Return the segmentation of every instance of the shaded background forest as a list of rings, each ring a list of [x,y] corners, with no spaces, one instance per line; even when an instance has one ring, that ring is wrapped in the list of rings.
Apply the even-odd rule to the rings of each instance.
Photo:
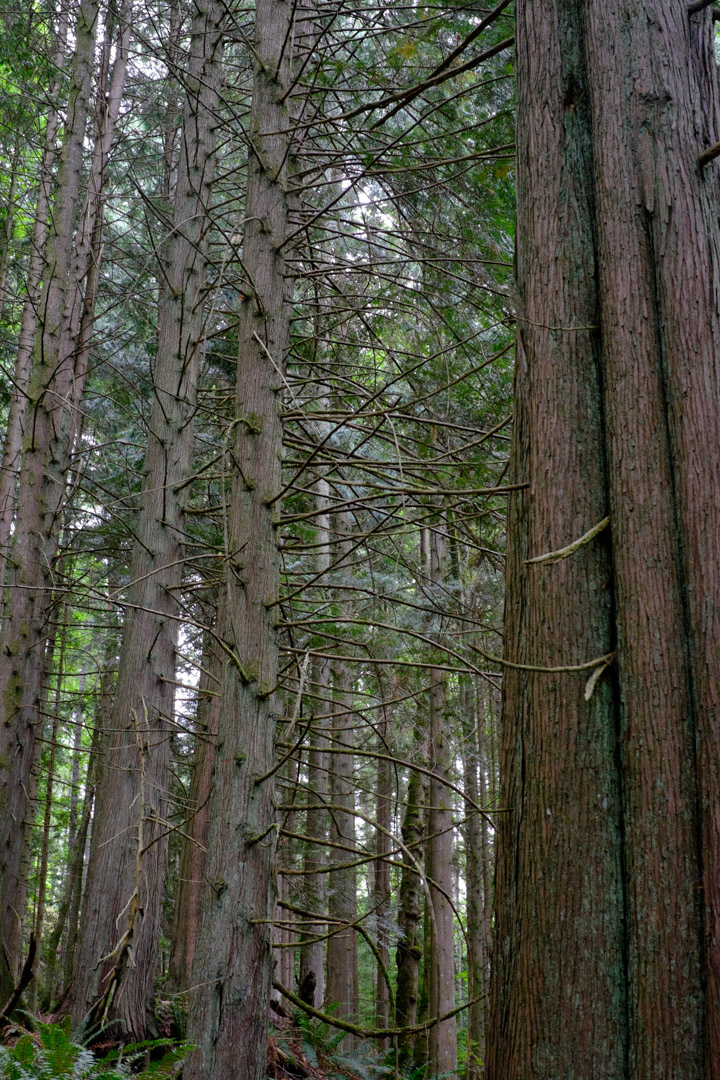
[[[287,211],[284,261],[290,337],[284,361],[266,352],[282,384],[282,477],[273,501],[282,590],[268,601],[280,633],[275,784],[278,898],[273,921],[276,984],[347,1026],[339,1053],[443,1070],[449,1061],[476,1077],[483,1059],[494,827],[499,807],[496,723],[499,707],[504,529],[512,381],[514,137],[511,6],[330,3],[296,3],[277,64],[287,63],[282,193]],[[222,629],[231,538],[229,526],[238,429],[261,430],[263,419],[234,409],[239,323],[245,306],[264,303],[248,261],[247,170],[252,157],[254,10],[220,2],[44,1],[0,10],[0,191],[0,406],[5,439],[0,486],[3,724],[22,734],[2,747],[3,1002],[9,1000],[30,950],[37,950],[24,1002],[29,1009],[107,1025],[134,1041],[184,1029],[200,906],[208,884],[204,861],[226,647]],[[382,1036],[470,1003],[469,1007],[428,1032]],[[358,1043],[373,1028],[372,1052]]]

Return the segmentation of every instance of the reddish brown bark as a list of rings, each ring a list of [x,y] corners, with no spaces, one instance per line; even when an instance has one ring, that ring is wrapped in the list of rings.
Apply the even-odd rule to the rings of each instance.
[[[614,650],[607,533],[556,566],[526,564],[527,559],[564,547],[607,515],[598,337],[595,275],[591,130],[577,5],[572,1],[517,4],[518,140],[517,274],[520,297],[512,467],[513,482],[528,483],[527,490],[509,499],[505,657],[512,663],[545,666],[582,664]],[[588,673],[533,673],[511,669],[505,670],[500,803],[496,884],[496,937],[491,992],[487,1074],[493,1080],[557,1080],[558,1076],[626,1078],[626,1046],[619,782],[615,765],[616,717],[611,678],[601,678],[589,702],[583,696]]]
[[[720,923],[720,666],[716,655],[720,625],[720,407],[720,243],[716,167],[703,174],[696,161],[701,150],[719,140],[720,100],[709,12],[689,20],[682,6],[655,0],[640,5],[621,3],[611,10],[589,2],[586,47],[593,120],[606,415],[616,594],[629,922],[630,1067],[632,1076],[720,1076]]]
[[[718,137],[719,106],[709,13],[689,20],[687,9],[664,1],[575,4],[518,4],[518,273],[521,298],[514,469],[529,490],[511,500],[507,619],[508,660],[545,666],[587,661],[616,647],[618,665],[581,698],[581,675],[505,672],[502,803],[509,811],[501,826],[489,1076],[493,1079],[578,1075],[631,1078],[715,1078],[720,1068],[717,986],[718,843],[718,664],[709,639],[717,640],[720,511],[718,323],[720,312],[717,182],[700,171],[698,154]],[[527,566],[526,558],[563,546],[572,536],[580,536],[610,509],[612,552],[604,532],[561,563]]]

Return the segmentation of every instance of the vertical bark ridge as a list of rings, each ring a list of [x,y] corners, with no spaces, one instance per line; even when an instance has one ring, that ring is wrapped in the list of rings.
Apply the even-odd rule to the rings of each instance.
[[[516,375],[516,417],[511,456],[514,482],[528,482],[528,490],[509,498],[506,628],[507,660],[544,667],[584,662],[613,650],[611,567],[606,533],[556,565],[528,565],[525,560],[565,545],[607,515],[607,504],[595,258],[592,138],[580,12],[575,2],[544,0],[516,5],[518,90],[517,273],[520,301]],[[611,679],[601,678],[588,702],[583,675],[522,672],[505,671],[501,757],[503,785],[496,887],[496,933],[488,1039],[488,1078],[502,1080],[557,1080],[558,1075],[624,1080],[626,1027],[623,962],[620,792],[614,758],[616,713]]]

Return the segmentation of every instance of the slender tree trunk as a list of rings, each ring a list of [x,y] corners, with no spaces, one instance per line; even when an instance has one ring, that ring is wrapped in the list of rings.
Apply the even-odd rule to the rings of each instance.
[[[453,944],[453,830],[450,788],[443,781],[448,780],[451,768],[450,719],[447,704],[446,673],[440,669],[431,669],[432,684],[429,693],[429,767],[432,773],[429,786],[428,839],[428,873],[432,905],[433,953],[430,975],[430,1016],[439,1016],[451,1011],[455,1005],[455,982]],[[433,1077],[453,1072],[457,1066],[457,1045],[456,1022],[454,1017],[431,1027],[429,1038],[429,1075]],[[431,580],[436,587],[443,584],[446,574],[446,543],[438,528],[433,528],[430,540]]]
[[[248,276],[247,297],[241,309],[234,456],[237,466],[228,523],[227,610],[222,634],[227,651],[218,739],[218,758],[210,814],[206,889],[196,951],[187,1038],[198,1047],[184,1068],[185,1080],[264,1080],[266,1071],[268,1011],[272,966],[271,937],[268,921],[274,908],[275,817],[273,780],[278,652],[276,639],[279,587],[279,556],[276,539],[282,437],[281,410],[282,372],[289,340],[291,279],[286,275],[283,246],[288,236],[286,182],[289,113],[285,92],[289,86],[292,7],[283,0],[259,0],[255,19],[253,97],[249,127],[251,146],[242,258]]]
[[[467,902],[467,945],[468,993],[471,1000],[482,998],[485,991],[486,952],[485,947],[485,895],[483,875],[485,863],[485,853],[480,816],[467,804],[463,812],[469,816],[464,827],[465,857],[465,878]],[[477,728],[473,688],[466,677],[461,684],[461,699],[463,739],[462,751],[464,790],[469,800],[479,803]],[[482,1064],[485,1058],[484,1033],[484,1000],[477,1000],[470,1008],[468,1014],[468,1028],[469,1050],[466,1075],[469,1080],[480,1080],[483,1074]]]
[[[174,710],[174,681],[179,609],[176,595],[182,584],[183,523],[182,486],[190,472],[198,369],[204,331],[210,200],[216,149],[215,119],[221,78],[224,7],[210,0],[196,9],[192,30],[188,85],[172,231],[163,260],[164,285],[159,302],[158,339],[142,499],[128,595],[128,609],[105,769],[97,791],[95,822],[75,974],[66,1006],[77,1023],[90,1013],[94,1020],[115,1020],[136,1039],[145,1038],[150,1020],[167,853],[167,792],[169,785],[169,738]],[[145,806],[139,805],[139,784],[145,786]]]
[[[338,1005],[338,1016],[355,1023],[358,1018],[358,965],[357,932],[353,926],[332,934],[327,943],[327,1001]],[[351,753],[331,754],[330,790],[333,808],[331,816],[331,841],[355,850],[356,840],[354,808],[353,757]],[[354,744],[351,680],[347,665],[339,661],[334,663],[335,717],[333,727],[333,745],[345,750],[352,749]],[[357,873],[355,867],[345,866],[332,872],[328,884],[328,912],[335,923],[350,924],[357,918]],[[342,866],[354,860],[351,851],[331,847],[330,862]],[[355,1037],[348,1035],[343,1040],[343,1046],[348,1049],[355,1045]]]
[[[4,588],[15,506],[15,492],[20,468],[31,362],[38,321],[38,305],[45,264],[46,245],[53,184],[53,170],[57,155],[56,140],[61,117],[60,109],[54,105],[48,112],[38,179],[38,187],[30,250],[20,331],[0,469],[0,600]],[[53,60],[57,75],[49,95],[51,101],[57,101],[61,91],[60,80],[65,63],[68,31],[68,0],[61,5],[57,31],[57,46]]]
[[[327,812],[323,807],[329,800],[328,773],[331,759],[324,747],[325,739],[324,732],[328,725],[324,719],[315,723],[313,730],[313,748],[310,752],[308,764],[308,802],[306,832],[308,838],[304,854],[304,894],[307,900],[306,906],[309,911],[322,912],[326,899],[326,875],[321,872],[327,864],[327,848],[323,845],[327,838]],[[314,1006],[318,1007],[325,1001],[325,968],[324,961],[325,947],[323,941],[309,941],[300,947],[299,983],[301,990],[305,989],[305,1000],[309,1000],[311,988]],[[313,670],[312,691],[316,696],[314,711],[319,716],[329,713],[331,693],[331,661],[326,658],[317,658]],[[327,923],[318,922],[306,927],[306,936],[311,939],[323,935],[327,930]]]
[[[66,995],[70,988],[77,958],[76,952],[79,936],[80,916],[84,892],[85,876],[89,853],[89,837],[93,811],[97,786],[106,766],[106,751],[112,718],[112,688],[115,674],[109,669],[109,655],[106,659],[106,668],[101,676],[100,693],[96,711],[96,720],[90,750],[83,812],[75,858],[72,865],[72,884],[68,917],[67,933],[64,948],[64,986]],[[86,811],[89,815],[87,825],[84,818]]]
[[[171,993],[185,992],[190,988],[195,945],[200,919],[200,902],[202,891],[209,823],[209,810],[216,756],[215,747],[221,703],[222,654],[216,642],[207,634],[203,653],[203,667],[199,687],[198,715],[192,778],[190,785],[187,810],[188,815],[183,828],[186,838],[183,843],[171,934],[171,948],[168,969],[168,988]]]
[[[420,874],[422,823],[420,807],[422,785],[420,772],[413,770],[409,774],[402,830],[404,849],[399,894],[398,926],[399,934],[396,952],[397,973],[395,1022],[397,1027],[412,1027],[417,1020],[419,971],[422,949],[418,939],[418,929],[422,913],[423,886]],[[400,1064],[404,1066],[411,1060],[413,1045],[413,1037],[405,1036],[400,1039],[399,1048]]]
[[[387,972],[389,964],[389,928],[391,889],[390,884],[390,863],[381,857],[374,862],[374,899],[376,907],[377,937],[377,950]],[[392,763],[384,758],[379,758],[377,764],[375,819],[377,823],[376,836],[376,850],[379,855],[390,847],[390,834],[392,823]],[[383,970],[378,963],[376,974],[376,1022],[378,1027],[388,1027],[390,1019],[390,1005],[389,990]],[[382,720],[378,723],[379,751],[383,755],[389,751],[390,720],[387,705],[383,709]],[[388,1045],[386,1040],[380,1044],[383,1049]]]
[[[94,775],[96,768],[96,755],[91,748],[86,774],[84,795],[80,818],[74,830],[72,843],[68,842],[69,852],[63,892],[58,904],[56,920],[47,942],[47,962],[44,992],[42,1003],[43,1011],[49,1011],[57,995],[56,976],[61,941],[66,929],[70,938],[73,912],[79,910],[79,901],[73,909],[73,898],[80,895],[82,887],[83,865],[94,797]],[[67,951],[72,956],[74,952],[73,942]],[[65,982],[69,982],[71,971],[66,973]],[[96,739],[94,735],[93,744],[96,748]]]

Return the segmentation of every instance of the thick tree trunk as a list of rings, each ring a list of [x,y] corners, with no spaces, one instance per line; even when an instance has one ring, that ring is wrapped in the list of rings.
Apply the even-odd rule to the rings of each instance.
[[[698,154],[718,138],[718,103],[709,13],[689,19],[686,6],[663,1],[583,6],[549,0],[541,5],[518,4],[518,271],[521,298],[514,469],[529,490],[511,500],[507,620],[508,660],[542,666],[581,663],[617,648],[617,670],[582,689],[585,674],[506,671],[503,746],[504,786],[497,887],[497,934],[490,1067],[491,1080],[569,1075],[700,1080],[719,1076],[718,965],[718,665],[709,641],[718,635],[719,464],[716,450],[720,437],[718,340],[720,247],[716,181],[700,171]],[[610,508],[613,565],[607,559],[607,531],[558,564],[526,565],[527,558],[560,548],[603,518]]]
[[[611,9],[589,2],[587,24],[588,83],[593,114],[598,255],[620,686],[620,739],[624,794],[628,923],[628,988],[631,1074],[635,1076],[720,1077],[720,668],[716,651],[720,630],[720,361],[720,242],[717,165],[703,173],[696,162],[700,151],[720,138],[720,98],[710,13],[689,20],[685,8],[663,0],[649,0],[641,5],[622,2]]]
[[[279,556],[276,539],[282,434],[281,411],[282,372],[289,340],[291,282],[285,271],[284,250],[288,224],[286,188],[289,112],[285,93],[289,85],[292,8],[283,0],[259,0],[255,22],[253,99],[249,126],[251,146],[242,258],[247,274],[247,298],[241,308],[234,455],[237,466],[229,517],[225,625],[220,629],[227,649],[206,873],[210,887],[205,891],[195,961],[187,1038],[198,1047],[183,1070],[187,1080],[265,1080],[268,1012],[272,965],[270,920],[274,905],[275,816],[272,773],[275,758],[276,686],[279,668],[276,635],[279,587]]]
[[[163,255],[163,277],[158,316],[158,339],[145,466],[145,479],[132,564],[127,616],[105,768],[97,792],[95,822],[75,974],[66,1007],[77,1023],[90,1014],[95,1021],[116,1020],[134,1039],[143,1039],[152,1025],[150,1017],[167,855],[167,792],[169,785],[169,739],[174,711],[175,652],[179,622],[178,590],[182,587],[183,522],[182,487],[190,472],[198,370],[203,338],[210,217],[209,210],[216,149],[215,119],[221,82],[224,8],[211,0],[196,9],[192,30],[182,145],[174,207],[174,226]],[[144,805],[138,800],[141,783],[144,787]]]
[[[525,560],[560,548],[584,534],[607,515],[601,385],[597,326],[592,174],[592,138],[578,5],[569,0],[517,5],[518,131],[517,275],[520,298],[512,467],[514,480],[530,487],[509,500],[505,658],[512,663],[545,666],[579,665],[613,651],[614,634],[607,532],[556,565],[528,565]],[[488,1039],[488,1077],[494,1080],[556,1080],[560,1076],[626,1078],[626,1046],[620,786],[616,768],[616,714],[611,677],[601,677],[589,702],[583,693],[589,673],[534,673],[510,668],[505,671],[500,804],[496,882],[496,926]]]

